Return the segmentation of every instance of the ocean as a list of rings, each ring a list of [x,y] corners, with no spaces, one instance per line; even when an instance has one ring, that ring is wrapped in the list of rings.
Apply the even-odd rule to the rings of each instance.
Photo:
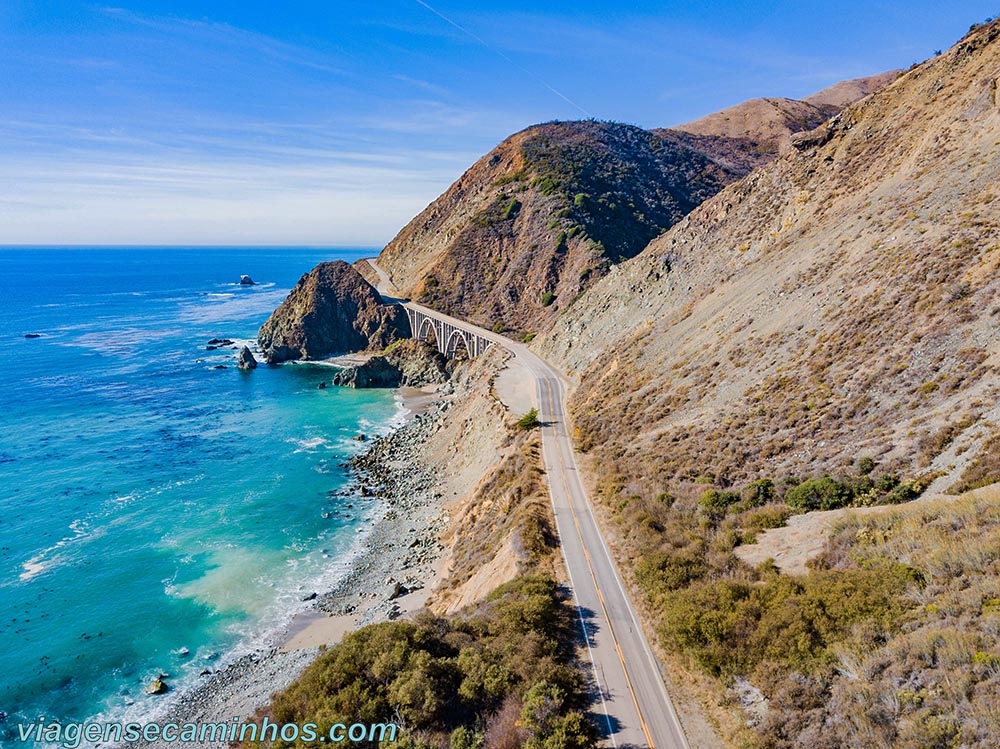
[[[361,448],[354,435],[384,433],[401,414],[391,392],[316,387],[331,374],[318,365],[292,364],[240,372],[232,349],[205,350],[210,338],[249,339],[303,273],[323,259],[354,260],[372,251],[170,248],[100,249],[0,249],[0,358],[4,373],[0,399],[0,674],[0,742],[7,745],[17,721],[146,719],[171,698],[144,694],[151,680],[163,672],[174,693],[239,655],[304,607],[303,597],[331,586],[357,551],[370,518],[333,494],[350,482],[344,461]],[[239,286],[245,272],[259,285]]]

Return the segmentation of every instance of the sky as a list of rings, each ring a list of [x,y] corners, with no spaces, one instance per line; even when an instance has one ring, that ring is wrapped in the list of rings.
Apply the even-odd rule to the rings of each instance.
[[[679,124],[756,96],[802,97],[841,80],[905,67],[952,45],[974,23],[1000,12],[998,0],[949,2],[825,0],[630,2],[460,2],[456,0],[212,0],[111,0],[121,6],[75,0],[0,0],[0,245],[94,245],[381,246],[470,166],[505,137],[536,122],[596,117],[656,128]]]

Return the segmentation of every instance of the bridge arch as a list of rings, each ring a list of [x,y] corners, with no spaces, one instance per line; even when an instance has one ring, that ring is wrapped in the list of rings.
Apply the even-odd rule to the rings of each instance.
[[[420,322],[416,337],[419,340],[428,341],[431,332],[434,334],[434,340],[436,345],[440,349],[442,345],[438,329],[431,317],[424,317]]]
[[[471,344],[469,338],[463,330],[455,328],[448,339],[443,352],[448,358],[454,358],[458,352],[458,345],[460,340],[465,349],[467,358],[471,358],[475,355]]]
[[[435,348],[447,357],[454,357],[463,347],[469,359],[477,357],[492,345],[492,341],[471,330],[461,327],[461,323],[449,319],[442,319],[434,314],[427,314],[423,311],[414,309],[404,304],[404,308],[408,317],[410,333],[414,338],[430,343],[430,337],[433,332]]]

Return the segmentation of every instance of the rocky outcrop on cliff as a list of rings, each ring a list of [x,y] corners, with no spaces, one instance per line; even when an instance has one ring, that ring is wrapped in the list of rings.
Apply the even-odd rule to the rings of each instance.
[[[333,386],[359,388],[384,388],[399,387],[401,380],[401,371],[383,356],[374,356],[365,363],[345,368],[337,372],[332,381]]]
[[[405,312],[401,307],[384,303],[378,292],[348,263],[341,261],[321,263],[302,277],[288,296],[259,330],[258,343],[268,363],[299,359],[317,359],[332,354],[368,350],[381,350],[395,341],[409,336],[409,328]]]
[[[447,359],[435,349],[423,341],[409,339],[400,341],[390,347],[381,355],[373,357],[363,364],[346,368],[337,373],[333,380],[333,385],[360,388],[389,387],[419,387],[446,382],[450,376]]]

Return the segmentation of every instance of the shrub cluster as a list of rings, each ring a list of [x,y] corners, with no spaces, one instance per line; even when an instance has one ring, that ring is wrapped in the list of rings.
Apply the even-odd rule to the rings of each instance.
[[[335,723],[396,722],[403,731],[393,745],[404,749],[495,749],[524,746],[533,749],[588,749],[595,745],[595,729],[583,713],[588,701],[584,680],[575,663],[575,616],[554,580],[526,575],[498,588],[477,611],[465,616],[438,618],[428,614],[414,621],[387,622],[358,629],[317,659],[289,688],[275,697],[267,715],[275,722],[316,723],[322,733]],[[281,747],[299,746],[280,742]]]

